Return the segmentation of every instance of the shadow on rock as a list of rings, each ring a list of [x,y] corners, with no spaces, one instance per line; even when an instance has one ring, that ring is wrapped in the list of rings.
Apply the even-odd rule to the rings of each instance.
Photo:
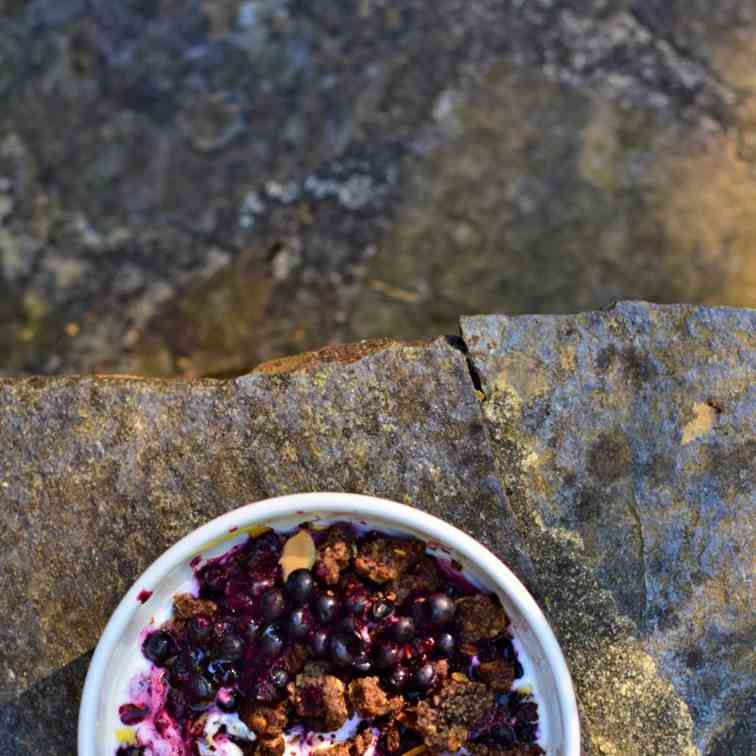
[[[0,731],[11,739],[3,744],[3,753],[7,756],[35,756],[43,752],[49,756],[69,756],[75,752],[78,709],[82,688],[92,654],[90,651],[30,688],[15,700],[0,706]]]

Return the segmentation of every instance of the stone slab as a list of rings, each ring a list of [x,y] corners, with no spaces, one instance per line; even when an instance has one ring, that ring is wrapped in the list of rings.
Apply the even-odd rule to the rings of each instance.
[[[443,338],[432,342],[404,345],[384,340],[271,363],[234,381],[166,382],[108,377],[9,380],[0,382],[0,591],[0,673],[2,699],[10,702],[29,690],[45,689],[51,676],[93,647],[109,615],[136,576],[167,547],[204,521],[248,502],[281,494],[318,490],[363,492],[410,503],[458,524],[517,565],[518,556],[509,539],[502,491],[496,480],[478,403],[472,391],[464,355]],[[17,753],[30,753],[18,740]]]
[[[483,408],[497,460],[497,468],[536,571],[536,586],[569,657],[595,748],[600,753],[752,753],[756,678],[753,554],[756,543],[756,311],[659,305],[621,302],[609,310],[567,316],[463,317],[461,330],[484,397]],[[648,743],[649,726],[666,707],[671,727],[654,744]]]

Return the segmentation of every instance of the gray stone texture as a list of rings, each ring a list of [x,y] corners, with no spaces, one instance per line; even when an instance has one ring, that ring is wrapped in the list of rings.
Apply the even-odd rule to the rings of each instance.
[[[656,712],[629,702],[643,700],[658,676],[670,682],[693,720],[693,743],[705,753],[747,753],[752,749],[753,731],[735,735],[742,715],[756,703],[756,617],[753,588],[753,556],[756,545],[756,312],[721,308],[658,307],[641,303],[621,303],[609,310],[572,316],[476,317],[462,319],[462,333],[483,394],[483,406],[500,477],[538,575],[536,582],[568,654],[586,716],[607,753],[634,753]],[[612,698],[596,681],[605,675],[625,678],[623,695]],[[670,740],[657,742],[657,753],[685,753],[682,728],[677,746]],[[570,554],[579,566],[567,581],[558,564]],[[653,701],[673,708],[673,696],[658,690]]]
[[[238,375],[265,359],[341,341],[370,337],[425,338],[454,331],[460,312],[572,312],[600,307],[622,298],[752,306],[756,304],[753,247],[756,242],[756,85],[751,66],[756,42],[756,12],[751,0],[226,0],[0,0],[0,369],[6,373],[112,372],[191,377]]]
[[[584,753],[648,756],[750,754],[753,739],[754,661],[754,390],[756,374],[756,312],[747,310],[622,303],[609,310],[572,316],[464,317],[461,338],[403,344],[383,339],[270,361],[238,379],[189,381],[96,377],[0,379],[0,580],[1,736],[11,754],[72,753],[77,698],[90,651],[116,603],[137,575],[167,546],[207,519],[254,499],[301,490],[359,491],[407,502],[443,517],[481,540],[512,566],[540,603],[560,638],[577,686],[584,723]]]

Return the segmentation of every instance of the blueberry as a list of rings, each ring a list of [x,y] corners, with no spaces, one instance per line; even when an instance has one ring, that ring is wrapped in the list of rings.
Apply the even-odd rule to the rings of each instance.
[[[427,602],[428,613],[428,617],[431,624],[436,627],[441,627],[448,624],[454,617],[456,607],[452,599],[443,593],[435,593],[430,596]]]
[[[495,643],[497,650],[501,657],[508,661],[514,661],[516,657],[516,653],[511,639],[505,636],[504,637],[497,639]]]
[[[311,653],[314,657],[319,658],[325,656],[328,650],[328,646],[329,636],[327,632],[323,630],[318,630],[313,632],[309,639],[308,644]]]
[[[390,668],[396,666],[400,659],[400,651],[396,645],[388,641],[384,641],[377,648],[374,656],[375,666],[379,668]]]
[[[339,603],[337,599],[331,596],[325,595],[320,595],[315,602],[315,612],[319,620],[324,623],[330,623],[336,616],[339,610]]]
[[[289,677],[285,669],[278,668],[271,671],[270,675],[270,679],[272,683],[275,687],[280,689],[285,688],[289,680]]]
[[[170,664],[170,683],[177,687],[180,687],[189,681],[191,674],[196,669],[190,654],[182,653],[173,658]]]
[[[510,693],[498,693],[495,697],[495,701],[497,706],[504,707],[508,706],[510,697]]]
[[[508,704],[509,710],[512,714],[516,714],[516,713],[523,702],[525,697],[522,694],[515,690],[510,690],[509,695]]]
[[[306,638],[312,628],[312,620],[308,609],[300,607],[292,612],[289,616],[286,625],[288,636],[293,639],[301,639]]]
[[[164,666],[166,660],[175,654],[177,650],[175,641],[171,635],[164,631],[157,631],[150,634],[144,642],[142,649],[145,657],[158,666]]]
[[[214,692],[212,684],[202,674],[193,674],[190,679],[187,688],[187,693],[192,700],[198,702],[206,702],[213,698]]]
[[[379,621],[389,616],[393,612],[394,606],[392,602],[385,600],[380,600],[372,605],[371,613],[374,620]]]
[[[524,673],[523,667],[519,660],[514,661],[514,675],[515,679],[519,679],[523,677]]]
[[[526,743],[533,743],[536,738],[536,724],[529,722],[520,722],[518,721],[515,727],[517,737],[522,741]]]
[[[512,728],[503,724],[498,724],[491,731],[491,737],[500,745],[504,748],[507,749],[511,748],[514,744],[516,737]]]
[[[280,618],[284,613],[286,609],[286,603],[281,590],[273,589],[262,594],[259,604],[261,617],[264,623],[268,623],[272,622]]]
[[[415,624],[411,618],[405,617],[401,617],[393,626],[393,635],[396,640],[401,643],[406,643],[410,641],[414,638],[415,630]]]
[[[368,597],[361,593],[354,593],[347,597],[345,603],[345,607],[348,613],[358,616],[364,614],[369,602]]]
[[[145,751],[142,747],[134,746],[122,746],[117,749],[116,756],[144,756]]]
[[[230,660],[235,661],[242,657],[244,650],[244,642],[240,637],[234,634],[228,634],[223,639],[221,643],[221,654]]]
[[[271,657],[280,655],[284,647],[284,641],[283,634],[280,627],[273,624],[266,627],[261,634],[260,643],[260,650],[263,655]]]
[[[223,592],[228,579],[224,570],[217,565],[211,565],[205,569],[204,574],[199,578],[211,591],[218,592]]]
[[[198,671],[202,669],[204,665],[206,658],[206,653],[204,649],[200,648],[192,648],[189,654],[189,657],[191,661],[192,669]]]
[[[518,718],[526,722],[535,722],[538,718],[538,713],[537,704],[531,701],[521,705],[517,713]]]
[[[362,651],[362,643],[359,637],[353,634],[341,633],[337,633],[331,637],[329,644],[329,650],[332,661],[337,665],[348,666],[352,664]]]
[[[399,690],[405,688],[410,680],[411,676],[408,670],[403,667],[396,667],[392,672],[389,679],[390,682],[393,687]]]
[[[212,623],[207,617],[201,616],[190,618],[187,628],[187,634],[190,641],[197,645],[203,645],[209,641],[212,634]]]
[[[455,648],[455,641],[453,636],[447,632],[443,632],[438,635],[436,642],[436,648],[439,655],[445,657],[450,657],[453,655]]]
[[[125,704],[120,706],[118,711],[120,720],[124,725],[131,726],[143,721],[150,714],[150,709],[148,706],[132,704]]]
[[[423,691],[429,689],[435,680],[435,671],[433,665],[428,662],[417,669],[412,676],[412,687],[418,690]]]
[[[223,711],[228,712],[232,712],[238,709],[241,699],[241,695],[237,689],[233,689],[229,690],[225,689],[219,692],[217,698],[217,706]]]
[[[295,606],[300,606],[305,604],[309,601],[313,591],[314,583],[312,576],[309,570],[303,569],[298,569],[290,573],[286,581],[286,592],[289,599]]]

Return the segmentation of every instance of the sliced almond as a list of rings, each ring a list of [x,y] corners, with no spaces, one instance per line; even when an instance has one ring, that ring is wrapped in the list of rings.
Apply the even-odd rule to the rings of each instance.
[[[307,530],[301,530],[297,533],[288,539],[284,545],[281,557],[279,561],[282,567],[284,581],[290,573],[298,569],[311,569],[315,563],[317,554],[315,545],[311,536]]]

